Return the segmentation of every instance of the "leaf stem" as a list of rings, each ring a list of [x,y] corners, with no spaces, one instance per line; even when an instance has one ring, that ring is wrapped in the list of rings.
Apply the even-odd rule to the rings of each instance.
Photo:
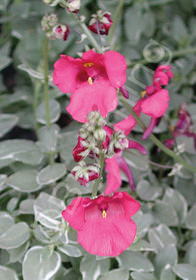
[[[196,167],[189,164],[179,155],[175,153],[169,149],[164,145],[152,134],[150,134],[149,139],[151,139],[153,142],[155,144],[163,151],[168,155],[173,158],[185,168],[192,172],[192,173],[196,173]],[[146,126],[134,111],[133,109],[127,101],[122,95],[119,95],[119,98],[121,102],[122,102],[124,106],[128,111],[135,119],[140,127],[144,130],[146,130]]]
[[[48,87],[48,80],[49,82],[48,73],[48,42],[49,44],[48,39],[45,35],[44,50],[44,94],[45,102],[46,118],[47,126],[50,127],[50,115],[49,104]]]
[[[125,2],[125,0],[121,0],[119,3],[119,4],[116,9],[114,16],[113,22],[110,29],[108,37],[108,44],[110,45],[112,41],[116,25],[120,14]]]

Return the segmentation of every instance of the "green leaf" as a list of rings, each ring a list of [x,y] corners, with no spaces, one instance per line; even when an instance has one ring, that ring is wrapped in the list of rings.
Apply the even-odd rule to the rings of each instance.
[[[43,169],[39,172],[36,178],[38,184],[43,185],[49,184],[55,182],[66,174],[66,169],[64,165],[65,164],[58,163],[56,163],[52,165],[49,165]]]
[[[59,149],[60,154],[61,158],[67,162],[70,162],[68,161],[73,160],[72,150],[73,150],[77,143],[78,131],[69,131],[71,132],[66,132],[59,135],[58,143]]]
[[[59,199],[49,195],[46,193],[42,192],[36,200],[34,205],[35,217],[36,220],[46,227],[54,229],[58,232],[60,230],[59,226],[61,223],[62,217],[61,212],[66,208],[64,203],[63,201]]]
[[[17,248],[8,250],[10,256],[9,261],[11,263],[13,263],[19,261],[23,256],[27,250],[29,246],[29,242],[25,243],[19,247]]]
[[[156,274],[158,274],[160,276],[161,271],[166,267],[169,265],[172,266],[176,264],[178,260],[178,253],[176,247],[173,245],[168,245],[159,251],[155,258],[154,262]]]
[[[187,215],[187,208],[188,206],[186,201],[184,197],[177,191],[173,189],[169,188],[167,188],[164,195],[163,200],[164,201],[173,207],[175,210],[181,223],[182,223]]]
[[[80,266],[80,270],[82,274],[83,278],[83,280],[97,280],[98,276],[104,273],[104,272],[108,271],[109,267],[109,259],[98,260],[97,261],[95,256],[88,254],[90,255],[86,255],[82,260]]]
[[[1,114],[0,117],[0,137],[1,137],[9,131],[15,126],[18,121],[18,117],[16,115],[6,114]]]
[[[25,64],[22,64],[18,65],[18,67],[19,69],[24,71],[28,73],[30,77],[36,78],[42,80],[44,79],[44,74],[38,71],[34,70],[26,65]]]
[[[5,187],[6,189],[6,184],[7,176],[5,174],[1,174],[0,177],[0,191],[2,191]]]
[[[153,222],[153,218],[151,214],[147,213],[148,214],[144,214],[141,212],[136,213],[132,218],[133,220],[137,225],[137,237],[138,235],[140,239],[141,238],[144,237],[149,229],[150,226]]]
[[[19,208],[19,212],[22,214],[34,214],[34,204],[35,200],[33,199],[27,199],[23,200],[20,204]]]
[[[59,128],[56,124],[54,124],[49,127],[45,126],[41,127],[39,131],[39,142],[36,143],[41,147],[41,149],[45,152],[52,151],[52,152],[56,151],[57,145],[57,137],[60,129]]]
[[[13,217],[12,217],[6,212],[2,212],[4,211],[0,212],[0,236],[4,234],[10,227],[14,225],[14,221]]]
[[[74,257],[78,257],[82,256],[82,254],[80,250],[78,250],[80,249],[72,245],[66,244],[62,245],[57,247],[60,251],[69,256]]]
[[[176,277],[172,270],[170,266],[169,265],[165,267],[161,272],[160,276],[160,280],[176,280]]]
[[[164,225],[159,225],[159,226],[155,228],[149,229],[148,236],[148,238],[152,245],[155,250],[160,250],[166,246],[169,245],[176,245],[177,241],[175,236],[172,232],[167,226],[163,224]]]
[[[137,252],[125,251],[120,255],[116,257],[119,263],[120,267],[130,270],[137,271],[146,272],[150,272],[154,271],[154,268],[151,262],[142,254]]]
[[[3,266],[0,265],[0,279],[5,280],[18,280],[18,278],[16,272],[14,270],[7,267]]]
[[[128,250],[135,251],[154,251],[154,249],[151,244],[144,240],[141,239],[137,241],[136,242],[131,244],[131,245],[128,249]]]
[[[136,168],[138,170],[144,171],[148,170],[149,167],[148,162],[148,156],[141,155],[138,151],[134,151],[134,153],[126,151],[124,151],[123,154],[123,156],[126,160],[128,164],[132,167]]]
[[[50,118],[50,122],[53,123],[57,121],[59,119],[60,115],[60,107],[59,103],[55,100],[50,100],[49,103]],[[36,117],[37,121],[43,124],[47,124],[46,112],[45,103],[46,102],[42,102],[37,108],[36,113]]]
[[[186,219],[185,220],[185,226],[190,229],[192,230],[196,230],[196,203],[190,210],[188,214]]]
[[[181,40],[182,40],[187,37],[188,33],[187,35],[187,30],[185,25],[183,21],[180,16],[175,16],[172,27],[172,30],[171,30],[173,38],[177,39],[176,40],[176,41],[181,42]]]
[[[7,184],[13,188],[18,191],[25,192],[34,192],[38,190],[42,187],[40,183],[39,185],[36,180],[36,177],[38,173],[36,170],[31,169],[29,170],[24,170],[17,172],[10,176],[7,180]]]
[[[13,249],[18,247],[25,243],[29,238],[30,236],[29,228],[27,224],[23,222],[20,222],[10,227],[4,234],[0,236],[0,248],[5,249]]]
[[[124,269],[115,269],[113,270],[108,272],[103,275],[98,279],[101,280],[117,280],[121,279],[124,280],[128,280],[129,278],[129,271]]]
[[[0,143],[0,159],[3,160],[20,161],[27,164],[34,165],[38,165],[41,161],[43,157],[43,156],[40,152],[39,148],[36,146],[34,142],[26,140],[7,140]]]
[[[153,274],[151,273],[136,272],[132,272],[131,275],[134,280],[157,280]]]
[[[92,193],[93,182],[89,182],[85,187],[81,185],[80,184],[80,183],[76,181],[75,177],[71,174],[69,174],[63,182],[60,183],[64,184],[68,191],[79,195],[83,194]]]
[[[137,193],[141,199],[148,201],[152,201],[156,199],[157,197],[161,196],[162,192],[162,188],[158,186],[151,185],[147,180],[141,180],[138,184],[136,190]]]
[[[196,272],[196,267],[189,264],[177,264],[175,265],[174,265],[172,269],[173,269],[174,273],[181,278],[185,280],[195,280]]]
[[[187,247],[187,249],[185,257],[185,262],[194,266],[196,266],[196,240],[189,242],[186,247]]]
[[[175,210],[174,209],[171,205],[163,201],[156,201],[152,209],[153,213],[158,220],[159,218],[160,223],[166,224],[166,225],[170,226],[174,226],[178,225],[179,220]]]
[[[12,59],[10,57],[0,56],[0,71],[6,67],[11,63]]]
[[[61,259],[60,255],[56,252],[54,251],[50,253],[46,254],[44,248],[44,247],[39,246],[35,246],[26,252],[23,263],[23,276],[24,280],[48,280],[52,278],[55,275],[59,268],[61,264]]]

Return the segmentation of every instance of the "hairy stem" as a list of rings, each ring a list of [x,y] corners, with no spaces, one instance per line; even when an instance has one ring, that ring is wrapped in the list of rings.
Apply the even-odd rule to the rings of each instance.
[[[49,104],[48,87],[48,80],[49,82],[48,73],[48,42],[49,44],[48,39],[45,35],[44,50],[44,91],[45,105],[46,115],[46,119],[47,127],[50,127],[50,115]]]
[[[169,149],[164,145],[152,134],[150,134],[149,139],[151,139],[153,142],[155,144],[163,151],[168,155],[173,158],[185,168],[194,173],[196,173],[196,167],[189,164],[179,155]],[[124,97],[122,96],[123,95],[119,96],[120,101],[122,102],[124,106],[128,111],[135,119],[140,127],[144,130],[146,130],[146,126],[134,111],[133,109]]]
[[[99,178],[97,178],[94,185],[92,194],[92,198],[96,197],[99,185],[101,181],[102,177],[103,170],[104,164],[105,155],[103,151],[102,145],[100,145],[100,152],[101,150],[99,160],[100,170],[100,174]]]
[[[116,9],[114,16],[113,23],[111,26],[108,37],[108,44],[110,45],[112,41],[116,25],[120,14],[125,2],[125,0],[121,0],[119,3],[119,4]]]
[[[88,39],[92,45],[93,45],[97,52],[102,53],[103,53],[103,50],[102,49],[97,42],[91,33],[91,32],[88,28],[85,23],[81,21],[79,17],[76,16],[78,15],[74,15],[77,20],[77,21],[83,30]]]

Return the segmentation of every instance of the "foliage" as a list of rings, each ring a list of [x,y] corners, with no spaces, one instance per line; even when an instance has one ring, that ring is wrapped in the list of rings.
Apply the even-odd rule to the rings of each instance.
[[[86,187],[80,185],[70,173],[75,163],[72,156],[72,150],[76,146],[78,133],[81,125],[72,119],[65,109],[69,103],[69,96],[62,93],[52,82],[53,65],[61,53],[75,57],[87,49],[94,47],[87,37],[82,35],[84,26],[78,24],[76,17],[66,12],[60,5],[50,6],[39,0],[4,0],[0,2],[1,26],[0,49],[0,104],[1,108],[0,123],[0,237],[0,279],[9,280],[56,280],[64,279],[105,280],[114,279],[155,280],[182,279],[195,280],[196,270],[196,206],[195,201],[196,193],[195,174],[185,166],[171,176],[167,175],[178,161],[178,159],[158,150],[157,146],[150,139],[142,141],[142,128],[135,126],[130,137],[144,145],[149,154],[145,156],[126,150],[123,155],[132,170],[136,185],[136,192],[132,192],[128,186],[126,177],[122,174],[123,184],[120,190],[127,191],[141,203],[141,209],[133,218],[138,227],[135,242],[124,252],[115,258],[94,256],[86,252],[77,242],[76,232],[63,220],[61,213],[74,197],[92,194],[93,182],[88,183]],[[81,0],[80,14],[86,16],[85,23],[89,23],[90,15],[100,9],[111,12],[115,30],[110,29],[109,35],[101,37],[103,45],[119,52],[126,57],[128,66],[126,87],[130,94],[128,104],[133,105],[147,85],[151,83],[155,68],[160,64],[171,64],[174,75],[168,87],[170,94],[170,104],[165,116],[154,131],[161,143],[171,135],[168,127],[177,124],[177,114],[179,107],[184,101],[188,104],[187,109],[194,123],[192,130],[196,131],[196,50],[194,46],[196,41],[196,5],[194,0],[138,0],[95,0]],[[49,100],[47,109],[45,92],[46,74],[44,53],[46,53],[45,36],[41,28],[41,21],[44,15],[51,12],[56,13],[61,23],[71,26],[68,40],[50,40],[48,45],[49,65]],[[176,139],[178,148],[184,143],[184,150],[180,156],[195,169],[196,161],[193,139],[183,135]],[[108,122],[112,125],[129,114],[119,99],[118,109],[109,115]],[[142,119],[145,124],[149,122],[149,118],[142,114]],[[99,36],[93,33],[94,38],[99,42]]]

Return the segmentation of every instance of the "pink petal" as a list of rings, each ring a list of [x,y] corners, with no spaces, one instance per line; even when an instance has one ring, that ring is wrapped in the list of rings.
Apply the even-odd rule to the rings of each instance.
[[[147,153],[146,149],[140,144],[138,142],[130,140],[129,138],[128,141],[129,142],[128,145],[128,149],[136,149],[142,154],[146,155]]]
[[[71,57],[65,55],[61,55],[61,58],[55,62],[57,63],[54,64],[53,81],[54,83],[62,92],[67,93],[72,92],[76,89],[77,83],[77,76],[81,69],[78,64],[77,61],[79,62],[82,60],[80,59],[77,60]]]
[[[127,66],[126,61],[124,56],[123,56],[119,53],[115,51],[108,51],[104,53],[104,62],[108,77],[112,85],[112,86],[117,87],[115,88],[121,87],[125,84],[126,80],[126,72]]]
[[[107,175],[107,179],[106,188],[104,192],[105,195],[109,195],[109,194],[118,190],[121,185],[122,182],[121,177],[120,169],[117,160],[118,154],[117,154],[111,158],[109,158],[105,159],[106,165],[105,170],[108,174]]]
[[[91,200],[89,198],[75,197],[77,198],[73,199],[70,205],[66,207],[66,208],[62,213],[63,218],[70,224],[70,226],[76,230],[78,230],[82,228],[85,222],[85,213],[83,205],[83,203],[86,203]]]
[[[164,89],[161,90],[143,100],[142,104],[141,105],[141,109],[143,113],[150,116],[154,118],[158,118],[164,115],[169,105],[169,100],[170,100],[168,91]]]
[[[120,199],[126,214],[127,214],[128,217],[130,217],[136,214],[137,212],[140,208],[140,203],[133,198],[126,192],[119,192],[114,194],[114,198],[120,197],[118,198]]]
[[[153,78],[153,82],[155,86],[159,87],[163,85],[168,85],[169,79],[166,73],[165,73],[161,71],[156,71]]]
[[[95,219],[87,220],[82,230],[78,231],[78,241],[89,253],[98,255],[99,256],[109,256],[113,257],[120,254],[130,246],[133,241],[135,237],[137,228],[135,223],[126,216],[122,214],[117,216],[116,217],[114,213],[110,214],[114,216],[110,220],[108,217],[110,215],[107,211],[107,217],[101,219]]]
[[[83,61],[86,62],[84,61],[89,62],[93,62],[95,64],[100,64],[100,63],[103,59],[103,54],[98,53],[92,50],[90,50],[88,51],[83,53],[82,58]]]
[[[135,185],[133,176],[131,171],[127,163],[123,157],[119,156],[118,156],[117,160],[119,167],[126,175],[128,179],[130,187],[131,187],[132,191],[135,191]]]
[[[142,138],[142,140],[146,140],[153,131],[154,127],[155,127],[157,122],[157,118],[151,118],[150,124],[149,125],[145,131],[144,132]]]
[[[130,115],[121,121],[115,124],[114,125],[114,130],[116,131],[120,131],[118,130],[124,131],[124,134],[127,135],[131,132],[132,128],[136,125],[137,122],[136,121],[132,115]]]
[[[109,112],[115,110],[118,104],[116,90],[112,87],[110,86],[108,82],[99,80],[99,82],[95,82],[91,85],[86,85],[76,90],[71,96],[71,100],[69,106],[67,107],[67,111],[72,115],[73,119],[83,123],[87,121],[86,117],[91,110],[92,112],[92,110],[95,104],[100,113],[103,117],[107,117],[108,113]]]

